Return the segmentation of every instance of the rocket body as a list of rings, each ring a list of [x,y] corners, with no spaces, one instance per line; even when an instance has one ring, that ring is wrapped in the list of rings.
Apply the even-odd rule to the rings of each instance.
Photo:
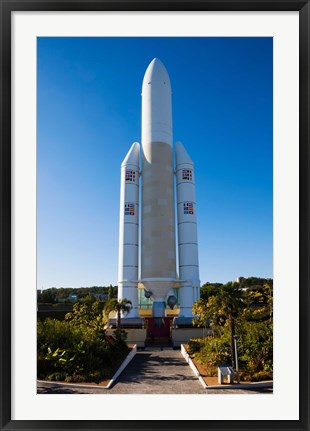
[[[172,119],[170,79],[164,65],[155,58],[150,64],[145,74],[142,89],[142,176],[141,249],[141,281],[147,290],[151,291],[154,300],[153,311],[159,318],[165,316],[165,309],[164,300],[167,293],[172,287],[176,279],[175,215],[174,198],[174,178],[172,140]]]
[[[138,312],[137,298],[138,294],[137,290],[138,284],[151,294],[153,301],[153,317],[165,317],[167,294],[174,288],[179,288],[180,316],[192,317],[191,308],[194,301],[199,298],[199,278],[195,191],[193,164],[182,145],[178,144],[175,152],[173,146],[171,87],[169,76],[165,67],[156,57],[149,65],[144,76],[142,88],[142,136],[140,182],[142,190],[140,194],[141,206],[140,219],[137,218],[139,203],[139,144],[134,144],[122,164],[121,191],[119,282],[119,299],[127,298],[131,300],[134,306],[129,317],[136,317]],[[136,172],[135,182],[128,183],[126,175],[129,170]],[[176,218],[178,222],[178,241],[179,267],[177,272]],[[126,210],[128,204],[133,204],[136,210],[131,218]],[[138,272],[138,250],[139,246],[141,251],[140,270]],[[139,222],[141,235],[139,242],[138,233]],[[176,168],[174,164],[174,154],[176,158]],[[174,203],[177,196],[177,207]]]

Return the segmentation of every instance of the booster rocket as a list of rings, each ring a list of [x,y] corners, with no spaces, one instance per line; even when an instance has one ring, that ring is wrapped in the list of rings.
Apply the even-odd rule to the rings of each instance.
[[[173,147],[171,87],[169,76],[165,67],[156,57],[149,65],[145,73],[142,86],[142,133],[141,164],[140,160],[140,145],[135,142],[130,149],[121,166],[120,231],[119,254],[119,272],[118,293],[119,299],[129,299],[134,307],[126,317],[139,317],[138,304],[138,288],[143,288],[153,300],[153,317],[165,317],[167,294],[174,288],[179,288],[180,317],[192,317],[192,305],[199,297],[200,282],[199,276],[197,234],[194,165],[180,141]],[[177,268],[176,220],[178,237],[178,272]],[[139,197],[141,201],[141,209],[139,218]],[[141,194],[138,190],[141,185]],[[139,229],[141,234],[139,242]],[[139,266],[139,254],[141,257]]]

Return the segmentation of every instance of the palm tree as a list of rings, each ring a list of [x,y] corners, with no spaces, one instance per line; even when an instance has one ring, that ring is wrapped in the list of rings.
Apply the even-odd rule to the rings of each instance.
[[[234,345],[235,329],[235,319],[239,313],[240,309],[244,307],[244,304],[242,299],[243,295],[243,291],[242,290],[237,283],[229,282],[219,288],[217,295],[209,298],[207,305],[213,317],[218,318],[222,316],[226,319],[228,319],[230,332],[230,342],[232,361],[232,366],[235,370],[236,366],[236,361]]]
[[[130,301],[125,298],[121,300],[113,299],[108,300],[104,308],[105,315],[108,317],[111,312],[116,312],[117,314],[117,328],[120,328],[121,324],[121,313],[127,313],[131,310],[132,306],[132,302]]]

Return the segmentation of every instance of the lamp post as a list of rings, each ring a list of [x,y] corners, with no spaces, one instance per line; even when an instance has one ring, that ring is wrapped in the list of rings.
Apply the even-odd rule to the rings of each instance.
[[[235,363],[236,367],[237,377],[237,382],[240,383],[239,369],[238,358],[237,344],[236,339],[236,335],[233,335],[234,343],[235,359],[236,365]]]

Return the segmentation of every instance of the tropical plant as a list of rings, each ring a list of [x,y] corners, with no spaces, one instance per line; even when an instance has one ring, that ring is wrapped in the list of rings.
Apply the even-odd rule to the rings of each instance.
[[[219,290],[220,286],[222,286],[222,284],[220,283],[206,283],[201,287],[200,292],[200,298],[206,300],[206,301],[208,300],[210,296],[216,296]]]
[[[265,372],[272,372],[273,354],[273,326],[272,321],[241,321],[237,328],[239,355],[240,361],[246,363],[248,371],[252,373]]]
[[[93,320],[85,314],[85,309],[82,305],[80,310],[76,309],[71,319],[60,321],[49,319],[43,321],[38,321],[37,329],[38,373],[38,377],[55,380],[76,381],[98,381],[108,375],[113,368],[117,360],[127,352],[127,347],[123,340],[113,339],[107,337],[101,323],[102,319],[102,313],[99,314],[93,313]]]
[[[127,313],[131,310],[132,306],[132,302],[125,298],[121,300],[113,299],[111,299],[107,301],[104,307],[104,312],[107,319],[108,319],[110,313],[112,312],[116,312],[117,318],[117,328],[121,328],[121,316],[123,313]]]
[[[201,325],[209,319],[213,327],[219,325],[223,325],[228,321],[230,333],[230,348],[233,368],[236,368],[236,361],[234,344],[235,328],[235,320],[239,313],[244,306],[243,297],[243,292],[237,283],[230,282],[226,284],[218,287],[217,294],[209,297],[208,301],[201,299],[195,302],[192,308],[193,312],[198,317],[193,321]]]
[[[244,300],[246,304],[244,315],[248,320],[262,320],[272,319],[273,313],[273,288],[271,283],[265,283],[262,285],[254,285],[247,288],[245,290]]]
[[[218,364],[223,363],[229,359],[227,355],[231,357],[233,367],[236,368],[236,361],[234,345],[235,339],[238,345],[239,367],[243,379],[255,381],[272,378],[273,362],[273,326],[272,322],[273,292],[273,284],[271,279],[261,279],[252,277],[240,283],[228,283],[224,285],[205,285],[204,297],[194,303],[192,310],[195,315],[193,320],[196,325],[206,327],[209,321],[213,330],[214,338],[208,337],[201,339],[192,339],[189,343],[189,350],[196,360],[203,363],[208,369],[210,373],[215,373]]]
[[[229,329],[225,327],[220,329],[221,334],[217,337],[207,337],[199,341],[195,340],[189,342],[189,351],[192,356],[201,364],[203,364],[206,368],[209,376],[216,375],[218,366],[225,364],[229,361],[230,353],[230,342]]]

